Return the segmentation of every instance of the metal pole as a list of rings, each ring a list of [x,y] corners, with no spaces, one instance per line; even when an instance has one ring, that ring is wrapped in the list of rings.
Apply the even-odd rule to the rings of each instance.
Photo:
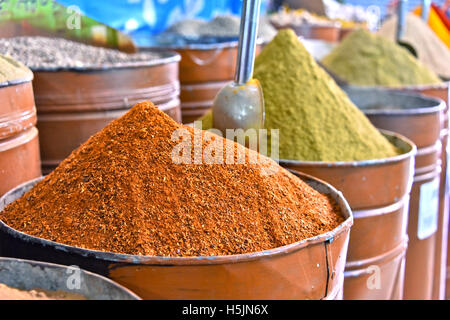
[[[243,0],[243,6],[240,27],[240,35],[235,80],[236,83],[241,85],[247,83],[251,78],[253,74],[254,62],[256,46],[258,23],[259,25],[259,15],[261,0]]]
[[[398,8],[397,12],[398,14],[397,29],[396,40],[400,42],[403,37],[405,32],[406,24],[406,18],[408,1],[406,0],[400,0],[398,4]]]
[[[430,10],[431,2],[431,0],[423,0],[422,11],[422,19],[426,22],[428,22]]]

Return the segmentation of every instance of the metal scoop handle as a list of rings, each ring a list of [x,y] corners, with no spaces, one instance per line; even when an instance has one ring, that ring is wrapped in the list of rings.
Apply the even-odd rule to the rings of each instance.
[[[398,9],[397,13],[398,15],[397,24],[397,28],[396,39],[399,43],[401,41],[405,33],[406,25],[406,18],[408,1],[406,0],[400,0],[398,4]]]
[[[237,62],[235,78],[235,82],[240,85],[247,83],[252,77],[253,73],[257,36],[257,32],[259,21],[259,17],[261,0],[244,0],[242,16],[240,24],[240,36],[239,41]]]
[[[422,16],[421,14],[422,19],[426,22],[428,21],[430,12],[431,0],[423,0],[422,9]]]

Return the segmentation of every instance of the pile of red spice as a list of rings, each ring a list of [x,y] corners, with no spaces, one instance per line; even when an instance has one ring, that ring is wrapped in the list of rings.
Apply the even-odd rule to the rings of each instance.
[[[21,198],[10,205],[0,214],[0,219],[13,228],[34,236],[82,248],[129,254],[156,256],[205,256],[239,254],[265,250],[289,244],[330,231],[339,225],[343,219],[335,203],[330,197],[321,194],[271,160],[261,156],[261,163],[251,164],[248,160],[253,151],[228,140],[235,149],[235,154],[245,154],[246,164],[175,164],[172,160],[172,151],[179,141],[172,141],[172,134],[176,129],[185,128],[192,136],[196,129],[178,124],[156,108],[152,103],[139,103],[126,114],[89,139],[86,143],[76,150],[53,172]],[[222,138],[205,131],[197,131],[204,137],[201,142],[203,150],[212,141]],[[262,168],[269,170],[275,174],[268,174]]]

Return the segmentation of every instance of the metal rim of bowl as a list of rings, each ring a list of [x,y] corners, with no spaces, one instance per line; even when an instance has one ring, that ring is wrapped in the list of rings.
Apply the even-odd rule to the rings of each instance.
[[[127,288],[110,279],[98,274],[83,269],[79,269],[83,274],[99,279],[103,282],[107,283],[126,294],[135,300],[142,300],[140,297]],[[44,267],[53,269],[57,268],[58,269],[69,269],[68,266],[52,263],[40,261],[23,259],[7,257],[0,257],[0,263],[4,261],[7,262],[11,262],[26,263],[31,265],[38,266],[44,268]],[[17,288],[15,288],[21,290],[23,289]],[[85,297],[88,298],[90,297]]]
[[[306,174],[300,173],[290,170],[290,172],[309,185],[306,180],[310,180],[324,187],[329,192],[327,193],[336,196],[332,198],[338,203],[345,220],[341,224],[331,231],[287,245],[267,250],[241,254],[214,256],[174,257],[156,256],[145,256],[125,254],[95,250],[85,249],[64,244],[29,235],[25,233],[12,228],[0,220],[0,231],[8,234],[15,238],[20,238],[25,241],[54,248],[56,250],[70,253],[74,253],[83,257],[92,257],[101,260],[119,263],[158,265],[202,265],[223,264],[238,263],[256,260],[262,258],[279,256],[289,254],[300,250],[310,245],[326,242],[332,242],[333,239],[350,228],[353,224],[353,215],[349,205],[342,193],[329,184],[321,180]],[[9,191],[0,198],[0,205],[15,191],[35,184],[45,177],[41,177],[24,183]]]
[[[173,63],[181,61],[181,56],[176,52],[168,50],[149,50],[145,53],[154,53],[160,56],[151,60],[146,61],[132,62],[124,62],[113,64],[104,64],[100,66],[84,67],[51,67],[46,68],[44,67],[38,68],[28,67],[34,72],[59,72],[63,71],[82,72],[108,71],[111,70],[131,68],[136,68],[151,67]]]
[[[408,158],[415,156],[417,152],[417,148],[415,144],[409,139],[397,133],[385,130],[378,130],[386,137],[390,137],[402,142],[406,144],[410,148],[402,154],[387,158],[356,161],[338,161],[334,162],[326,161],[306,161],[294,160],[280,159],[279,162],[280,164],[293,165],[300,165],[308,167],[363,167],[375,165],[382,165],[391,163],[400,162]]]
[[[371,88],[352,86],[344,86],[344,92],[346,88],[357,90],[366,90],[372,92],[379,92],[386,93],[394,95],[401,97],[408,97],[424,100],[426,100],[431,103],[434,103],[434,106],[426,107],[411,108],[399,109],[372,109],[368,108],[360,109],[364,114],[371,115],[404,115],[409,113],[420,114],[428,114],[440,112],[445,110],[446,105],[444,100],[433,97],[427,96],[423,94],[416,92],[407,92],[400,90],[384,88],[381,87]],[[351,93],[345,92],[350,98]]]
[[[148,52],[152,50],[159,50],[163,49],[172,50],[201,50],[203,51],[224,49],[237,48],[240,40],[235,40],[233,41],[228,41],[213,43],[196,43],[176,44],[170,45],[172,44],[163,44],[146,47],[141,47],[138,49],[144,52]],[[257,45],[262,45],[268,42],[263,39],[259,37],[256,42]]]
[[[0,82],[0,89],[4,87],[7,87],[22,84],[27,82],[31,82],[34,78],[34,76],[32,72],[29,72],[31,73],[27,76],[22,78],[4,82]]]
[[[354,88],[373,89],[382,89],[396,91],[403,91],[407,90],[416,91],[424,90],[437,89],[448,89],[450,86],[450,81],[443,81],[438,83],[432,84],[409,85],[392,86],[378,85],[360,85],[350,84],[349,86]]]

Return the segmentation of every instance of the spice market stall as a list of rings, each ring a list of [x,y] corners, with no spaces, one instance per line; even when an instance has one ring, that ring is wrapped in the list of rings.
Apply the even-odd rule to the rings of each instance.
[[[406,19],[405,40],[397,38],[397,19],[372,6],[365,8],[325,1],[322,12],[311,13],[304,5],[307,1],[279,1],[281,10],[260,11],[260,0],[229,0],[217,6],[208,1],[146,1],[141,11],[139,2],[124,5],[106,4],[95,15],[101,23],[72,30],[77,39],[105,40],[111,47],[93,46],[60,38],[64,32],[22,36],[1,29],[6,15],[0,15],[0,34],[8,34],[8,38],[0,38],[0,299],[243,300],[365,300],[443,299],[449,216],[448,113],[450,51],[423,19],[411,14]],[[82,280],[77,288],[67,285],[73,269]],[[416,48],[417,58],[396,42],[406,40]],[[35,10],[50,16],[56,12],[38,1]],[[112,50],[126,39],[134,53]],[[34,13],[28,13],[20,31],[25,34]],[[59,25],[66,25],[67,14],[56,16]],[[91,6],[82,6],[85,22]],[[120,31],[106,26],[123,25]],[[295,2],[300,9],[289,9]]]

